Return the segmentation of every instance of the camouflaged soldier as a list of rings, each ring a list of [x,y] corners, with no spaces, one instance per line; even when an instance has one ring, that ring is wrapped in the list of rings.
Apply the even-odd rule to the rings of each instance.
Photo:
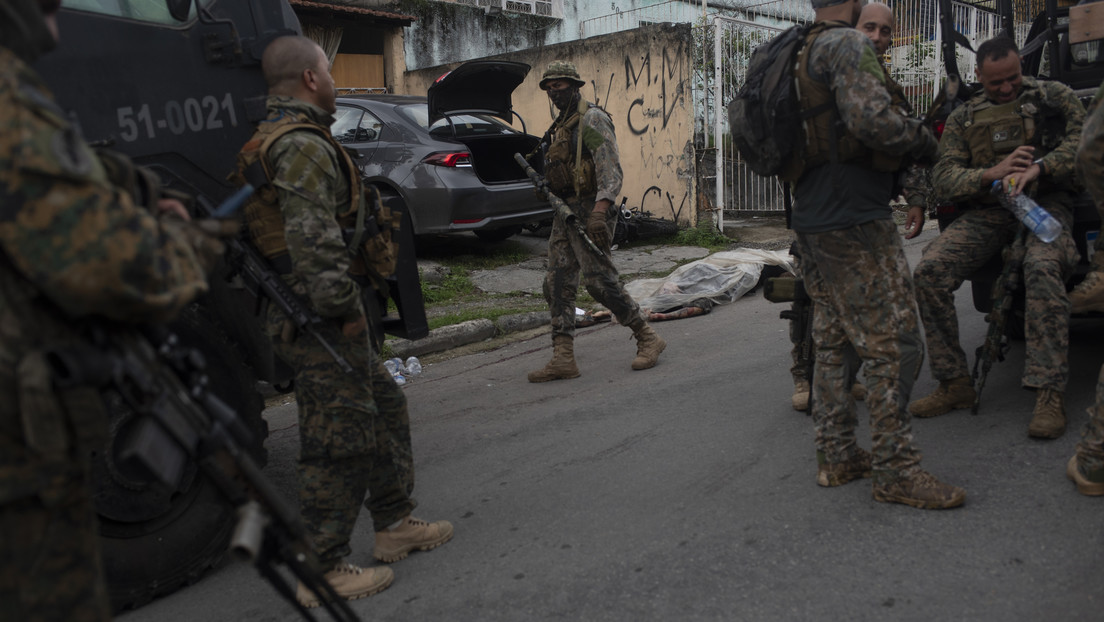
[[[1098,378],[1095,403],[1088,411],[1090,417],[1083,430],[1081,441],[1077,444],[1075,453],[1067,463],[1067,474],[1082,494],[1093,496],[1104,495],[1104,366],[1102,366]],[[1104,106],[1100,105],[1104,97],[1104,84],[1101,84],[1086,115],[1076,159],[1076,168],[1079,178],[1084,182],[1099,210],[1104,210]],[[1104,254],[1098,249],[1093,259]],[[1075,294],[1071,291],[1071,300]]]
[[[1018,51],[1012,39],[997,36],[978,47],[977,77],[984,89],[949,116],[941,142],[940,158],[932,173],[937,192],[967,210],[926,248],[913,276],[925,328],[932,374],[940,384],[932,394],[913,403],[908,407],[915,416],[930,417],[973,405],[976,396],[960,341],[953,294],[964,280],[1012,241],[1020,222],[1011,212],[1001,207],[989,189],[996,180],[1017,192],[1024,188],[1063,225],[1063,233],[1049,245],[1033,235],[1026,235],[1024,260],[1026,355],[1022,386],[1036,390],[1036,401],[1028,432],[1035,438],[1058,438],[1067,424],[1062,400],[1068,376],[1067,350],[1070,306],[1064,285],[1079,258],[1070,231],[1074,183],[1074,159],[1085,111],[1071,89],[1061,84],[1022,76]]]
[[[862,8],[857,28],[871,40],[879,57],[885,76],[887,90],[890,94],[892,103],[904,115],[908,117],[916,116],[915,110],[908,100],[903,87],[892,78],[884,64],[885,55],[892,44],[892,34],[895,27],[895,20],[891,7],[880,3],[870,3]],[[908,166],[903,174],[901,191],[905,198],[908,206],[905,224],[905,239],[911,239],[917,236],[922,230],[932,197],[930,177],[930,168],[913,163]]]
[[[905,94],[904,90],[890,75],[883,62],[884,57],[892,43],[892,37],[895,21],[892,11],[886,4],[871,3],[863,6],[856,26],[873,44],[884,73],[885,86],[891,97],[891,105],[899,110],[904,116],[913,116],[913,109]],[[791,322],[791,335],[793,364],[790,371],[794,381],[794,391],[791,401],[793,409],[800,411],[808,411],[810,396],[810,385],[807,377],[809,362],[806,358],[807,349],[803,347],[803,336],[795,334]],[[906,222],[906,238],[912,238],[923,228],[924,212],[910,207]],[[851,385],[852,398],[860,401],[864,399],[867,391],[864,385],[856,381]],[[795,254],[795,268],[800,261]],[[917,166],[912,168],[923,169]]]
[[[116,157],[110,170],[89,148],[29,63],[55,45],[57,0],[5,0],[0,3],[0,323],[0,595],[0,619],[22,621],[101,621],[112,617],[102,574],[97,525],[90,482],[88,455],[105,444],[107,413],[95,387],[54,388],[45,349],[81,345],[91,320],[110,331],[111,322],[166,321],[206,289],[206,262],[218,256],[198,256],[191,243],[203,235],[176,216],[155,217],[142,203],[166,214],[187,215],[179,201],[159,200],[155,186],[123,187],[120,182],[136,172],[125,158]]]
[[[635,301],[624,290],[610,256],[610,242],[616,221],[616,212],[610,208],[621,188],[622,175],[612,121],[607,112],[582,98],[579,88],[585,84],[572,63],[554,60],[545,71],[539,84],[560,113],[546,134],[551,137],[544,169],[549,189],[566,202],[580,220],[586,223],[587,235],[603,253],[593,252],[576,230],[555,218],[548,246],[548,270],[543,286],[544,295],[549,304],[554,348],[553,358],[546,366],[527,375],[530,383],[574,378],[580,375],[574,357],[575,304],[580,272],[588,292],[610,310],[619,323],[630,328],[637,341],[637,353],[631,364],[633,370],[643,370],[655,366],[666,344],[647,323]]]
[[[350,537],[362,503],[371,512],[375,533],[374,558],[388,563],[405,558],[411,550],[431,550],[452,538],[453,526],[446,521],[428,523],[412,517],[414,476],[408,413],[404,395],[370,347],[360,287],[350,274],[351,257],[338,220],[365,208],[359,173],[350,157],[329,134],[336,94],[327,59],[320,46],[303,37],[280,37],[267,46],[261,64],[269,88],[268,115],[239,155],[239,174],[247,175],[253,162],[262,162],[268,179],[245,209],[254,243],[291,288],[325,321],[318,332],[355,370],[347,374],[314,336],[297,332],[274,304],[267,310],[268,331],[277,354],[295,370],[295,391],[299,414],[300,450],[298,465],[301,516],[317,548],[320,569],[339,595],[351,600],[377,593],[392,584],[393,572],[387,567],[363,568],[341,561],[351,553]],[[299,585],[298,601],[309,608],[320,604],[312,592]]]
[[[874,500],[902,503],[921,508],[948,508],[963,504],[965,491],[943,483],[919,468],[920,452],[913,446],[910,419],[905,407],[923,353],[912,288],[903,249],[889,205],[895,177],[905,155],[922,160],[935,157],[935,138],[915,120],[907,119],[892,107],[883,72],[870,41],[854,28],[863,5],[862,0],[812,0],[817,18],[794,68],[802,110],[813,111],[805,125],[805,146],[785,176],[795,183],[795,201],[792,219],[808,292],[817,306],[813,329],[817,355],[813,383],[813,418],[815,423],[819,486],[835,486],[873,475]],[[863,364],[873,439],[870,454],[857,445],[855,404],[850,394],[850,380],[860,360]]]
[[[1104,166],[1101,162],[1104,158],[1104,151],[1098,147],[1104,140],[1100,133],[1100,116],[1097,112],[1101,106],[1103,86],[1097,92],[1090,104],[1082,134],[1081,145],[1078,154],[1078,165],[1079,179],[1089,190],[1095,201],[1103,222],[1104,220]],[[1098,236],[1094,242],[1094,251],[1091,258],[1090,270],[1085,277],[1070,293],[1071,313],[1104,312],[1104,236]]]

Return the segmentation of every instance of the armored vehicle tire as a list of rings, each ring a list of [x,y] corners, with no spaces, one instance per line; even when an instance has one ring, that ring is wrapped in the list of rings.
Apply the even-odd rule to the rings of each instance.
[[[157,597],[194,583],[209,569],[222,560],[234,523],[235,511],[225,502],[216,486],[203,475],[194,462],[187,465],[183,483],[175,491],[166,491],[113,459],[119,449],[116,439],[123,438],[134,419],[133,413],[118,399],[109,399],[111,439],[104,451],[93,455],[93,472],[106,578],[113,607],[117,610],[139,607]],[[261,416],[264,403],[256,388],[255,375],[225,334],[200,307],[192,307],[171,327],[183,342],[199,349],[206,358],[212,391],[234,409],[254,433],[253,457],[261,465],[266,457],[262,444],[268,432],[267,423]]]

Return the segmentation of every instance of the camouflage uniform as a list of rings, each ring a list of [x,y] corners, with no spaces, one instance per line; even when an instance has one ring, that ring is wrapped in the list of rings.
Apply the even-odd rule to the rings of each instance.
[[[130,322],[167,320],[207,288],[204,268],[184,234],[190,225],[155,218],[115,184],[36,74],[7,48],[0,48],[0,383],[0,617],[19,621],[108,620],[111,613],[102,576],[96,521],[89,481],[88,451],[101,448],[106,436],[106,412],[95,389],[55,391],[43,354],[45,348],[79,343],[87,317]]]
[[[1076,164],[1079,177],[1085,184],[1099,209],[1104,209],[1104,107],[1100,104],[1104,95],[1104,84],[1102,84],[1095,96],[1085,119]],[[1104,366],[1102,366],[1097,384],[1095,405],[1088,409],[1090,418],[1082,432],[1082,438],[1076,447],[1076,467],[1093,482],[1104,482]],[[1094,259],[1104,255],[1098,247]]]
[[[997,164],[1005,154],[984,156],[972,149],[966,133],[973,124],[971,111],[988,105],[985,93],[979,93],[949,116],[940,146],[940,158],[932,173],[938,193],[968,209],[927,247],[915,271],[918,299],[924,323],[933,377],[941,382],[969,376],[967,360],[959,342],[954,293],[965,279],[1013,240],[1019,222],[1012,213],[1000,207],[980,180],[984,169]],[[1079,257],[1070,232],[1074,155],[1085,111],[1073,92],[1063,84],[1024,77],[1019,102],[1024,104],[1024,112],[1034,117],[1042,140],[1044,173],[1039,180],[1036,200],[1063,224],[1063,233],[1050,245],[1029,234],[1025,239],[1026,251],[1023,265],[1026,294],[1026,359],[1022,380],[1023,386],[1064,392],[1068,375],[1067,365],[1069,302],[1064,284]],[[1045,121],[1053,109],[1065,120],[1060,129]]]
[[[1078,179],[1088,189],[1104,222],[1104,133],[1100,132],[1104,124],[1104,113],[1100,112],[1104,98],[1104,83],[1098,88],[1086,113],[1078,155]],[[1093,263],[1094,269],[1104,270],[1104,253],[1096,253],[1104,249],[1104,237],[1098,235],[1094,242]]]
[[[410,430],[405,396],[369,346],[367,332],[352,338],[342,335],[342,323],[363,317],[360,288],[349,275],[350,259],[336,216],[350,210],[350,185],[332,143],[310,130],[296,130],[274,141],[266,156],[274,169],[271,183],[277,194],[292,271],[281,278],[321,316],[329,320],[320,327],[321,336],[353,366],[353,374],[345,373],[326,350],[309,334],[289,334],[283,314],[273,305],[267,311],[267,326],[277,354],[295,370],[295,393],[299,412],[300,452],[298,464],[301,515],[317,549],[321,568],[328,568],[351,552],[349,540],[362,503],[371,513],[376,532],[410,514],[416,503],[410,498],[414,483]],[[267,124],[296,116],[328,130],[332,117],[316,106],[285,96],[269,96]]]
[[[850,393],[851,380],[861,357],[867,388],[873,440],[871,461],[877,484],[909,477],[917,471],[921,453],[912,446],[911,420],[905,409],[922,353],[912,287],[901,243],[891,213],[892,172],[878,172],[870,165],[857,160],[825,163],[804,171],[796,185],[793,223],[806,287],[815,304],[814,322],[815,364],[812,386],[818,460],[822,464],[840,464],[857,460],[862,453],[855,441],[855,405]],[[822,32],[808,48],[808,76],[831,90],[836,112],[844,125],[863,144],[889,154],[922,156],[934,153],[934,139],[915,121],[908,120],[892,107],[883,72],[869,40],[855,29],[838,27]]]
[[[633,326],[645,323],[639,306],[624,290],[607,248],[601,256],[589,249],[577,231],[555,218],[548,245],[548,269],[542,290],[550,307],[552,334],[574,337],[576,300],[580,271],[587,290],[597,301],[606,306],[622,325]],[[552,188],[570,207],[580,222],[586,222],[596,202],[604,199],[614,203],[621,189],[622,174],[612,120],[607,112],[596,106],[588,105],[579,125],[583,133],[583,147],[593,160],[596,192],[574,197],[572,188],[558,187]],[[573,109],[561,114],[550,131],[570,122],[578,112]],[[616,209],[611,208],[606,210],[606,222],[611,238],[616,224]],[[571,144],[578,140],[573,131]]]
[[[808,353],[804,345],[804,335],[796,334],[796,324],[791,322],[790,338],[793,345],[791,355],[793,362],[790,371],[795,385],[808,382],[807,378],[809,366]],[[890,96],[892,106],[905,116],[913,116],[913,109],[905,94],[903,87],[892,78],[887,69],[882,65],[886,89]],[[920,174],[913,171],[929,171],[927,167],[913,165],[908,168],[906,180],[912,181],[919,178],[913,176]],[[794,266],[800,279],[800,257],[794,253]],[[910,192],[906,192],[906,197],[910,196]],[[796,305],[793,311],[797,312]]]

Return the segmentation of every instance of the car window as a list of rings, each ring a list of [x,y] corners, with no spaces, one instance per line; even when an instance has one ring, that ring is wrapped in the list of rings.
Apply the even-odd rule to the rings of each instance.
[[[334,115],[334,121],[331,125],[331,134],[340,142],[354,142],[356,130],[364,113],[362,109],[350,106],[344,106],[338,105],[336,113]]]
[[[364,142],[375,141],[379,139],[382,128],[382,122],[370,112],[365,111],[358,124],[355,140],[354,142]]]
[[[439,119],[431,125],[428,120],[428,107],[424,104],[415,104],[399,107],[400,112],[409,119],[434,136],[453,136],[453,130],[450,126],[449,120],[455,129],[455,135],[459,137],[495,134],[506,134],[519,133],[514,128],[493,117],[484,115],[464,114],[451,115],[447,119]]]

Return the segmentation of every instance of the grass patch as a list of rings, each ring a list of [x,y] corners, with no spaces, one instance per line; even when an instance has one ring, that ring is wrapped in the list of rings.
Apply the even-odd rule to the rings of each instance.
[[[475,293],[475,287],[470,278],[470,271],[454,271],[444,276],[440,282],[436,283],[421,282],[421,287],[424,304],[428,307],[433,305],[446,304],[458,300]]]
[[[706,248],[713,252],[727,249],[734,241],[715,228],[710,221],[702,221],[695,227],[681,230],[675,237],[676,244],[686,246],[697,246]]]
[[[429,319],[427,323],[431,330],[445,326],[449,326],[476,319],[488,319],[493,321],[503,316],[526,312],[547,310],[547,305],[530,304],[517,306],[507,306],[496,308],[486,308],[462,310]]]

